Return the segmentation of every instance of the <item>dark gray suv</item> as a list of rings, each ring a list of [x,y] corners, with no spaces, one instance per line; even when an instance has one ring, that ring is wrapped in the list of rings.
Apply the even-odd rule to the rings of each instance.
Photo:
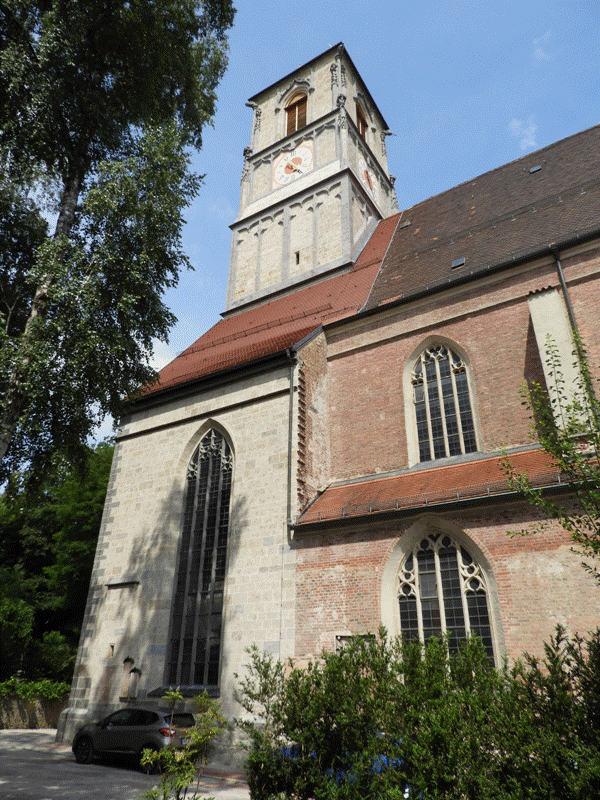
[[[186,712],[172,712],[143,708],[127,707],[113,713],[99,722],[87,724],[78,730],[73,741],[72,750],[78,763],[85,764],[97,757],[120,754],[139,758],[144,749],[160,750],[166,747],[182,748],[191,742],[189,729],[195,725],[193,714]]]

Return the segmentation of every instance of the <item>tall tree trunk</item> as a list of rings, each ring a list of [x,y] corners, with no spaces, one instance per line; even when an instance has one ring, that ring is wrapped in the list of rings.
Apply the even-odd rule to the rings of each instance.
[[[56,277],[55,271],[48,269],[37,286],[32,302],[29,315],[19,342],[2,409],[2,418],[0,424],[0,461],[4,458],[8,450],[21,415],[27,404],[27,395],[25,387],[29,374],[33,352],[40,328],[46,321],[50,291]],[[64,244],[60,244],[69,236],[75,217],[75,212],[86,168],[86,159],[81,155],[72,165],[65,183],[60,205],[60,209],[53,238],[57,246],[53,263],[59,263],[64,255]]]

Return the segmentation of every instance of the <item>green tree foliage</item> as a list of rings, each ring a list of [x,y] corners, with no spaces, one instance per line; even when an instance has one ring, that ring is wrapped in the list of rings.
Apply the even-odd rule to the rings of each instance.
[[[546,518],[557,520],[568,531],[578,553],[586,560],[582,564],[600,584],[600,572],[594,561],[600,556],[600,405],[594,390],[594,380],[585,348],[580,338],[574,337],[575,350],[573,355],[577,366],[578,377],[574,392],[566,386],[558,350],[550,339],[547,344],[548,357],[547,364],[555,386],[551,391],[536,382],[522,389],[523,404],[528,408],[532,422],[532,435],[551,458],[555,469],[560,473],[563,490],[559,495],[534,486],[528,475],[518,473],[510,462],[510,458],[505,457],[503,467],[513,488],[521,492],[529,503],[541,511]],[[544,529],[544,522],[539,526],[518,532],[525,535]]]
[[[28,677],[66,678],[70,675],[84,611],[113,454],[113,445],[102,443],[93,448],[87,448],[83,473],[58,456],[39,483],[31,484],[26,474],[13,476],[11,484],[0,499],[0,576],[4,596],[0,602],[0,680],[9,678],[21,669]]]
[[[75,457],[98,421],[108,414],[119,415],[124,397],[129,397],[155,376],[149,365],[153,339],[165,340],[173,318],[162,302],[162,292],[176,283],[181,269],[190,265],[181,247],[182,212],[198,190],[199,179],[190,173],[188,147],[200,147],[203,125],[210,123],[215,109],[217,85],[226,67],[226,32],[234,20],[231,0],[40,0],[0,0],[0,343],[0,456],[4,476],[25,463],[44,464],[53,447]],[[57,224],[47,233],[41,211],[54,211]]]
[[[426,646],[387,641],[383,630],[379,638],[357,639],[341,654],[323,652],[321,660],[303,669],[285,666],[253,648],[246,675],[239,683],[238,699],[246,712],[240,723],[249,736],[248,776],[252,800],[298,799],[329,800],[410,797],[481,800],[550,800],[597,797],[600,790],[600,730],[598,726],[598,690],[600,686],[600,632],[588,640],[568,639],[560,628],[540,661],[527,656],[512,669],[493,667],[477,639],[468,640],[452,655],[443,640],[431,639]]]
[[[47,235],[47,224],[32,201],[22,194],[18,187],[9,185],[5,182],[0,185],[0,314],[4,336],[10,340],[18,336],[24,327],[27,315],[26,298],[31,296],[35,286],[30,277],[35,261],[35,254]]]
[[[167,747],[157,754],[155,750],[145,749],[140,760],[142,768],[160,772],[160,782],[143,795],[150,800],[197,800],[200,796],[200,779],[209,757],[214,739],[227,727],[227,722],[221,713],[218,701],[213,700],[205,693],[194,698],[196,725],[187,731],[188,744],[178,751]],[[163,699],[169,701],[172,712],[183,697],[177,692],[167,692]]]

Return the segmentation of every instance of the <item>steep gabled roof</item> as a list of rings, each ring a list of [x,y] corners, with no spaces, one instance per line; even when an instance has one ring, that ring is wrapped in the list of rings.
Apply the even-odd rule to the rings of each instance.
[[[373,309],[428,288],[441,287],[463,276],[483,274],[492,267],[518,260],[550,244],[585,236],[600,229],[600,126],[596,126],[507,164],[422,202],[404,211],[366,307]],[[452,268],[453,263],[462,259],[465,265]]]
[[[246,364],[294,346],[320,325],[348,318],[362,311],[371,311],[419,292],[441,288],[466,277],[478,277],[497,265],[509,264],[556,243],[583,238],[600,230],[600,126],[596,126],[496,169],[381,221],[353,266],[346,272],[302,288],[290,287],[287,294],[225,317],[159,373],[159,381],[144,392],[144,397]],[[464,264],[453,269],[453,263],[464,258]]]
[[[159,372],[159,381],[145,390],[144,397],[191,382],[225,370],[231,369],[292,347],[326,321],[331,321],[354,315],[364,306],[398,219],[397,214],[380,222],[371,238],[349,271],[306,287],[294,290],[283,296],[228,316],[220,321],[169,364]]]

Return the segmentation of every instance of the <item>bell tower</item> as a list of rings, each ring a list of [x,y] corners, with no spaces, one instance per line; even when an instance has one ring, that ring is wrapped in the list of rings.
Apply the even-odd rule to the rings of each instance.
[[[227,300],[227,312],[345,269],[353,262],[379,220],[397,211],[394,181],[388,171],[385,140],[390,131],[343,45],[335,46],[251,98],[247,103],[253,110],[251,145],[245,148],[239,216],[232,226],[232,243]]]

